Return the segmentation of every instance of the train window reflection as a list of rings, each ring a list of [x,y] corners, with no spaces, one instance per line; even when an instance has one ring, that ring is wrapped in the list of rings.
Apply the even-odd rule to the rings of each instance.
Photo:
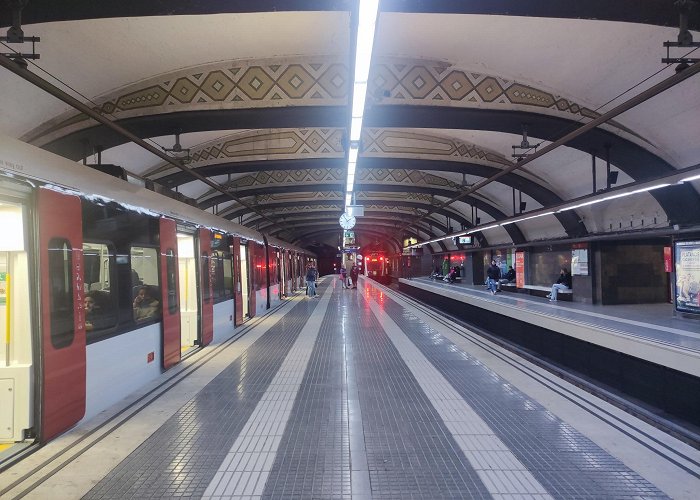
[[[155,248],[132,246],[130,252],[133,298],[132,306],[133,310],[133,318],[136,323],[141,323],[159,319],[161,315],[160,306],[160,295],[157,252]]]
[[[211,299],[211,277],[210,258],[208,253],[204,252],[202,255],[201,265],[202,279],[202,301],[208,304]]]
[[[212,251],[212,261],[211,265],[213,278],[213,291],[215,301],[225,300],[232,297],[233,289],[232,264],[231,256],[230,252],[220,250]]]
[[[84,278],[85,296],[84,300],[85,324],[88,339],[92,336],[92,332],[103,330],[117,326],[117,315],[116,294],[112,284],[115,264],[114,253],[105,243],[85,242],[83,246],[84,264]]]
[[[48,252],[49,291],[51,342],[54,348],[59,349],[70,346],[74,338],[74,319],[72,273],[73,256],[71,243],[67,240],[60,238],[54,238],[49,241]]]
[[[177,267],[177,260],[173,249],[167,249],[166,254],[166,269],[167,287],[168,309],[170,314],[174,314],[178,311],[177,288],[177,281],[176,277]]]

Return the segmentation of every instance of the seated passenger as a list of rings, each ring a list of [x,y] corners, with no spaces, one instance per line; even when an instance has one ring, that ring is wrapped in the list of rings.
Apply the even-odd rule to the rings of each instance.
[[[91,331],[95,329],[95,324],[97,323],[98,311],[96,311],[95,299],[92,295],[88,294],[84,297],[85,320],[85,328],[87,332]]]
[[[516,281],[516,275],[515,271],[512,266],[509,266],[509,268],[505,275],[498,281],[498,286],[497,290],[501,292],[501,286],[502,284],[513,283]]]
[[[159,306],[159,302],[150,296],[149,288],[146,286],[140,286],[133,303],[133,307],[134,321],[138,323],[153,319],[157,314]]]
[[[566,290],[571,289],[572,284],[572,280],[571,275],[565,268],[561,268],[561,271],[556,283],[553,283],[551,293],[546,296],[553,302],[557,301],[557,295],[559,290]]]

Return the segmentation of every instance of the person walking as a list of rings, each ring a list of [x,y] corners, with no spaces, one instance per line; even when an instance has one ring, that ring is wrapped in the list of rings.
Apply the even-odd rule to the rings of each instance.
[[[352,288],[355,289],[357,288],[357,282],[359,274],[359,269],[357,265],[353,265],[350,272],[350,276],[352,283]]]
[[[316,280],[318,276],[318,273],[316,269],[313,264],[309,264],[307,268],[306,277],[305,276],[307,287],[307,295],[311,298],[317,298],[316,289]]]
[[[495,260],[491,260],[491,264],[487,270],[487,281],[488,287],[492,294],[495,295],[497,290],[498,282],[500,278],[501,274],[500,268],[496,264]]]

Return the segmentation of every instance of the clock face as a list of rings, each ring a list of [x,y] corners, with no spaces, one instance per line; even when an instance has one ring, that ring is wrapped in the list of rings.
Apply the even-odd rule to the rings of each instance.
[[[339,222],[342,228],[346,229],[350,229],[354,226],[356,222],[356,218],[346,213],[343,213],[340,217]]]

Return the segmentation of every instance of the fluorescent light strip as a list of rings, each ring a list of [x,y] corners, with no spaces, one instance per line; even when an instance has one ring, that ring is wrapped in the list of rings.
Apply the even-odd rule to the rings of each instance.
[[[580,203],[569,206],[565,206],[555,211],[550,211],[497,224],[487,226],[482,228],[477,227],[465,232],[455,234],[405,247],[407,248],[419,247],[425,244],[432,243],[446,239],[460,236],[467,235],[497,227],[502,227],[510,224],[517,223],[532,219],[579,208],[632,195],[651,191],[669,186],[673,183],[681,183],[691,181],[700,180],[700,174],[687,177],[677,181],[678,174],[662,178],[665,180],[670,180],[671,182],[657,184],[626,192],[620,193]]]
[[[505,222],[500,224],[500,226],[504,226],[510,224],[517,223],[536,218],[554,214],[556,212],[552,211],[534,215],[522,218],[515,220]]]
[[[661,184],[655,185],[635,190],[629,192],[616,194],[599,199],[594,200],[559,209],[557,213],[578,208],[616,199],[632,195],[650,191],[661,188],[666,187],[670,185],[669,183],[663,183]]]
[[[363,116],[366,99],[368,80],[371,62],[378,11],[379,0],[360,0],[357,37],[355,51],[355,72],[353,80],[353,93],[350,138],[351,143],[358,143],[361,138]],[[354,177],[355,167],[358,157],[358,148],[350,147],[348,165],[347,191],[351,194],[354,189]],[[351,198],[346,196],[346,211]]]

